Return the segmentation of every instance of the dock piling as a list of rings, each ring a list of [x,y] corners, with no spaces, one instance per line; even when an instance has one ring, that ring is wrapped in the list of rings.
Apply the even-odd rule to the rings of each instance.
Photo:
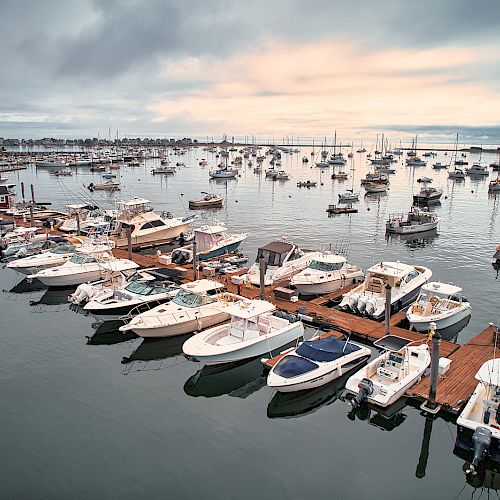
[[[193,244],[192,248],[193,254],[193,275],[196,281],[198,279],[197,260],[197,245],[196,240],[193,240]]]
[[[259,259],[260,282],[260,300],[264,300],[265,296],[265,262],[264,257],[260,256]]]
[[[385,303],[385,331],[386,335],[390,335],[390,328],[391,306],[391,291],[392,287],[388,282],[385,287],[386,292]]]
[[[436,396],[438,377],[439,367],[440,351],[442,336],[438,333],[436,333],[436,323],[431,322],[430,327],[430,334],[432,338],[431,367],[429,383],[429,391],[428,400],[422,404],[421,409],[430,414],[436,414],[440,411],[440,406],[436,404]]]
[[[127,228],[127,246],[128,260],[132,260],[132,244],[131,229],[130,224]]]

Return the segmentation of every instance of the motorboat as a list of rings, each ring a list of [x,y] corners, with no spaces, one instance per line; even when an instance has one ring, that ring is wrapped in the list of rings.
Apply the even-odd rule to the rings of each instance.
[[[173,217],[170,213],[159,215],[153,211],[149,200],[141,198],[135,198],[128,201],[119,203],[119,211],[116,221],[116,231],[111,234],[117,247],[123,247],[128,245],[128,234],[129,230],[132,245],[138,245],[156,242],[166,240],[173,240],[186,231],[195,218],[194,215],[178,218]]]
[[[228,320],[230,316],[223,310],[229,303],[238,301],[244,298],[224,291],[223,285],[214,281],[204,279],[180,285],[180,290],[168,304],[163,304],[136,316],[127,324],[119,328],[121,332],[131,330],[138,335],[145,338],[162,337],[170,337],[200,331]]]
[[[433,164],[433,169],[439,170],[440,169],[446,169],[450,166],[448,164],[444,164],[440,162],[437,162]]]
[[[267,176],[272,178],[272,180],[288,180],[290,176],[289,175],[288,173],[282,170],[278,170],[270,175],[265,174],[267,175]]]
[[[216,225],[205,225],[194,229],[194,240],[196,243],[197,259],[198,261],[211,259],[225,254],[234,253],[248,236],[248,233],[237,233],[233,234],[227,233],[227,228],[221,224]],[[193,244],[187,246],[178,248],[173,250],[170,255],[170,262],[179,265],[193,262]],[[161,263],[168,264],[167,260],[162,254],[159,259]]]
[[[386,183],[378,182],[370,182],[362,184],[364,188],[366,192],[367,193],[383,193],[387,192],[388,188],[387,184]]]
[[[189,208],[192,209],[215,208],[221,208],[223,205],[223,196],[217,195],[215,194],[203,193],[205,196],[199,199],[189,200]]]
[[[489,172],[486,166],[485,166],[478,164],[473,164],[472,166],[466,169],[466,173],[468,176],[475,177],[484,177],[489,176]]]
[[[212,178],[219,178],[221,179],[234,178],[238,175],[238,170],[234,168],[232,168],[225,166],[227,167],[218,168],[214,169],[209,172],[209,176]]]
[[[46,158],[36,162],[36,167],[39,168],[65,168],[69,165],[64,161],[60,161],[57,157],[48,157]]]
[[[425,182],[423,187],[422,187],[419,193],[413,195],[413,203],[418,205],[419,204],[426,204],[439,203],[441,197],[443,193],[443,190],[439,188],[429,187]]]
[[[388,184],[389,182],[389,178],[387,174],[386,173],[378,172],[368,172],[363,180],[362,178],[361,180],[361,184],[362,186],[366,184],[377,183],[381,183]]]
[[[329,252],[325,252],[311,260],[306,269],[293,276],[290,283],[300,294],[305,296],[312,295],[320,295],[334,292],[351,284],[362,280],[364,276],[364,272],[360,267],[349,264],[346,258],[340,255],[333,254]]]
[[[183,346],[183,352],[190,359],[209,365],[235,362],[267,354],[304,336],[304,325],[299,321],[294,321],[273,315],[276,307],[269,302],[261,300],[250,300],[246,299],[229,305],[222,310],[231,317],[230,323],[209,329],[186,340]]]
[[[384,318],[386,303],[386,286],[391,285],[391,313],[396,312],[414,301],[423,285],[432,277],[432,271],[426,267],[410,265],[397,262],[381,262],[368,269],[364,282],[344,295],[339,306],[344,309],[348,309],[356,313],[365,314],[377,320]]]
[[[359,201],[359,199],[360,193],[356,192],[352,190],[348,190],[343,193],[339,193],[339,201],[340,203],[351,202]]]
[[[435,282],[430,282],[423,285],[417,299],[408,309],[406,315],[409,322],[414,329],[420,332],[426,332],[430,331],[431,323],[436,323],[436,330],[442,330],[462,321],[466,318],[471,315],[471,306],[467,299],[461,294],[462,288],[451,284]]]
[[[418,184],[419,183],[432,183],[433,179],[429,177],[424,177],[426,176],[417,179]]]
[[[402,214],[390,214],[386,224],[386,232],[398,234],[410,234],[428,231],[436,229],[440,221],[440,219],[435,213],[423,211],[413,206],[408,213]]]
[[[324,337],[319,337],[302,342],[299,346],[288,351],[273,367],[268,375],[267,382],[268,386],[280,392],[291,392],[311,389],[325,385],[342,376],[370,358],[371,350],[365,346],[346,340],[342,340],[332,336]]]
[[[414,156],[415,157],[410,157],[406,159],[406,166],[411,167],[422,167],[427,165],[427,162],[419,158]]]
[[[95,183],[91,182],[87,187],[89,191],[93,192],[94,191],[116,191],[120,190],[120,183],[112,180],[109,180],[103,183]]]
[[[466,174],[462,169],[458,168],[455,167],[454,169],[449,171],[448,173],[448,177],[451,179],[456,180],[465,180],[466,176]]]
[[[264,282],[265,286],[271,285],[276,282],[289,279],[294,275],[305,269],[313,259],[320,256],[322,252],[304,252],[298,246],[284,240],[278,241],[274,241],[258,249],[256,261],[249,270],[247,277],[250,282],[255,285],[260,285],[260,274],[259,261],[262,256],[264,258],[265,270]]]
[[[490,181],[488,190],[490,191],[488,192],[500,192],[500,177],[498,177],[495,179]]]
[[[500,462],[500,359],[496,358],[485,362],[480,368],[475,377],[479,382],[470,398],[457,419],[457,435],[456,446],[460,448],[473,453],[473,458],[468,469],[468,473],[476,474],[478,467],[484,459],[489,458],[496,462]]]
[[[40,253],[22,258],[16,260],[8,263],[6,267],[25,275],[30,275],[35,274],[42,270],[62,265],[74,254],[76,247],[72,244],[68,242],[62,242],[54,247]]]
[[[111,247],[109,243],[98,240],[91,244],[83,246],[74,252],[70,259],[60,266],[46,269],[32,275],[31,278],[36,278],[45,285],[51,287],[63,287],[75,286],[83,283],[97,281],[119,272],[135,269],[140,266],[134,262],[126,259],[116,259],[111,252]]]
[[[133,275],[118,288],[104,290],[92,297],[85,305],[83,309],[99,319],[106,321],[112,321],[121,319],[126,315],[128,320],[135,315],[167,302],[178,293],[179,287],[172,282],[169,277],[162,273],[163,268],[141,270]],[[92,286],[88,284],[84,284],[79,287]]]
[[[20,256],[25,252],[34,251],[38,251],[45,247],[48,239],[49,233],[40,233],[38,227],[16,227],[5,233],[0,240],[0,255],[3,257],[11,257],[21,252]]]
[[[427,368],[430,364],[431,358],[427,344],[411,345],[412,341],[398,336],[388,335],[374,342],[374,346],[378,347],[383,350],[382,354],[362,368],[349,378],[346,383],[346,398],[350,399],[354,407],[367,403],[382,407],[387,407],[395,402],[405,394],[407,390],[418,382]]]
[[[68,216],[62,223],[57,226],[58,230],[65,233],[76,233],[78,229],[82,230],[93,227],[97,224],[105,224],[109,225],[115,214],[109,211],[103,215],[101,211],[94,209],[97,208],[84,204],[72,204],[67,205],[68,211]]]
[[[162,163],[162,166],[152,169],[151,172],[153,175],[164,174],[168,175],[169,174],[175,174],[176,172],[176,167],[174,166],[169,166],[168,164],[164,165]]]

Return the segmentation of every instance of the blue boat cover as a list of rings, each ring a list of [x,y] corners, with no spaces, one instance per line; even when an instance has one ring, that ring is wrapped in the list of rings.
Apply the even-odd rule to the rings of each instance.
[[[313,361],[324,362],[329,362],[356,351],[360,349],[358,345],[338,339],[334,337],[328,337],[328,338],[312,340],[303,342],[297,350],[296,353],[303,357]]]
[[[276,364],[273,370],[276,374],[284,378],[291,378],[311,371],[319,367],[317,364],[304,358],[296,356],[290,355],[286,355]]]

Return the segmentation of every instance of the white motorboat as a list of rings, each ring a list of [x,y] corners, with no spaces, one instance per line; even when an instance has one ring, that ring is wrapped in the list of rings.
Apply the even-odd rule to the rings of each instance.
[[[224,307],[243,298],[237,295],[225,292],[223,285],[217,282],[204,279],[181,285],[179,293],[167,304],[163,304],[136,316],[127,324],[119,328],[121,332],[131,330],[139,336],[147,338],[176,336],[202,330],[228,320],[230,315],[223,311]]]
[[[391,313],[396,312],[414,301],[423,285],[432,277],[432,271],[426,267],[410,265],[397,262],[381,262],[368,269],[366,278],[362,284],[345,294],[340,304],[340,308],[349,309],[354,312],[368,315],[374,319],[383,319],[385,311],[386,293],[385,287],[388,283],[391,287]]]
[[[133,275],[118,287],[105,289],[90,297],[83,309],[99,319],[106,321],[125,319],[130,319],[135,315],[167,302],[178,293],[179,289],[163,272],[163,268],[140,270]],[[92,287],[92,284],[83,284],[79,287]],[[74,294],[78,294],[78,288]]]
[[[473,164],[472,166],[466,169],[466,173],[468,176],[477,177],[484,177],[489,176],[489,172],[486,166],[485,166],[478,164]]]
[[[349,264],[345,257],[327,252],[316,257],[308,264],[307,268],[292,277],[290,285],[294,287],[301,295],[320,295],[334,292],[348,285],[362,280],[364,276],[364,272],[360,267]]]
[[[3,257],[10,257],[16,255],[21,255],[23,252],[34,251],[44,248],[47,243],[49,233],[39,233],[39,227],[16,227],[5,233],[0,240],[0,255]]]
[[[413,203],[418,205],[419,204],[427,204],[438,203],[443,193],[443,189],[426,186],[428,185],[426,182],[418,194],[413,195]]]
[[[227,228],[221,224],[216,225],[205,225],[194,229],[194,239],[196,243],[197,251],[197,261],[208,260],[226,254],[235,252],[244,240],[248,237],[248,233],[237,233],[233,234],[227,233]],[[180,264],[185,264],[193,262],[193,244],[187,246],[178,248],[173,250],[170,255],[170,259],[171,263]],[[159,259],[161,263],[169,264],[168,260],[165,256],[161,255]]]
[[[428,346],[426,344],[410,345],[413,341],[392,335],[388,335],[374,342],[375,346],[383,349],[383,353],[349,378],[346,383],[346,392],[348,398],[352,397],[351,402],[355,407],[367,402],[382,407],[386,407],[392,404],[405,394],[407,390],[420,380],[422,375],[429,365],[431,360]]]
[[[222,208],[224,199],[223,196],[214,194],[207,193],[201,192],[206,195],[199,199],[189,200],[189,208],[192,209],[215,208]]]
[[[318,337],[301,343],[298,347],[292,349],[274,365],[267,377],[267,385],[280,392],[292,392],[316,388],[331,382],[370,358],[372,352],[369,348],[353,342],[338,339],[332,336],[324,338]]]
[[[65,168],[69,165],[64,161],[60,161],[57,157],[48,157],[44,159],[36,162],[36,167],[39,168]]]
[[[231,317],[230,323],[207,330],[188,339],[183,346],[183,352],[189,358],[209,365],[233,362],[251,358],[271,352],[303,336],[304,332],[304,326],[300,321],[294,322],[273,315],[276,306],[266,301],[258,300],[244,300],[230,305],[222,310]]]
[[[469,400],[457,419],[457,435],[456,446],[469,452],[473,452],[473,458],[467,472],[475,474],[481,462],[488,457],[498,462],[500,458],[500,359],[496,358],[485,362],[480,368],[475,377],[479,382]]]
[[[428,231],[436,229],[439,223],[440,219],[435,213],[423,211],[413,206],[407,214],[390,214],[386,224],[386,230],[388,233],[403,234],[411,234]]]
[[[43,270],[30,276],[36,278],[49,287],[67,287],[100,280],[108,277],[113,274],[133,269],[139,267],[136,263],[126,259],[118,259],[113,256],[109,243],[97,242],[80,248],[72,255],[70,259],[60,266]]]
[[[7,264],[6,267],[25,275],[30,275],[35,274],[42,270],[62,265],[73,256],[76,249],[74,245],[68,242],[63,242],[46,251],[40,252],[42,253],[18,259]]]
[[[352,190],[347,190],[347,191],[343,193],[339,193],[339,202],[341,203],[350,202],[354,202],[359,200],[360,193],[351,191]]]
[[[321,252],[313,252],[305,253],[296,245],[284,240],[272,242],[258,249],[256,261],[249,270],[247,277],[252,284],[256,285],[260,285],[260,274],[259,261],[260,257],[264,257],[265,267],[265,271],[264,282],[265,286],[271,285],[276,282],[289,279],[294,275],[305,269],[313,259],[321,256]]]
[[[448,173],[448,177],[451,179],[456,180],[465,180],[466,176],[466,174],[462,169],[458,168],[455,167],[454,169],[449,171]]]
[[[132,245],[137,245],[151,243],[159,241],[176,239],[181,233],[186,232],[188,227],[195,218],[194,215],[181,218],[175,218],[171,214],[159,215],[152,211],[149,200],[141,198],[135,198],[126,202],[119,202],[119,213],[116,220],[116,231],[111,234],[117,247],[127,246],[128,242],[127,234],[130,229]]]
[[[226,167],[222,167],[224,168],[219,168],[212,170],[208,173],[211,178],[219,178],[221,179],[234,178],[238,175],[238,170],[234,168]]]
[[[420,332],[428,332],[433,321],[436,325],[437,330],[442,330],[455,324],[463,320],[471,314],[471,306],[465,297],[461,295],[462,289],[457,286],[449,284],[436,282],[430,282],[423,285],[416,301],[408,309],[406,315],[408,320],[414,329]]]

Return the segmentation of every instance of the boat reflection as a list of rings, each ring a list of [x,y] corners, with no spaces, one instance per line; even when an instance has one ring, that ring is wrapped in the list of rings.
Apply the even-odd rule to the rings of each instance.
[[[424,248],[431,245],[438,236],[437,228],[432,230],[414,234],[408,234],[406,235],[402,234],[386,233],[386,241],[390,243],[394,243],[403,242],[405,246],[411,249]]]
[[[47,289],[40,299],[36,301],[30,301],[30,306],[41,305],[57,305],[68,304],[69,307],[68,297],[76,288],[68,289],[60,289],[54,288],[52,289]]]
[[[122,364],[128,364],[138,361],[142,362],[159,361],[178,356],[182,354],[182,344],[192,335],[188,334],[187,335],[177,336],[169,338],[159,339],[143,339],[139,345],[129,356],[122,359]]]
[[[352,373],[352,371],[345,374],[341,377],[326,385],[313,389],[302,391],[287,393],[283,393],[277,392],[270,401],[267,408],[267,414],[268,418],[293,418],[302,416],[313,413],[323,407],[331,404],[337,400],[342,393],[347,380]]]
[[[86,337],[88,345],[112,345],[125,342],[137,338],[137,336],[131,331],[121,332],[117,329],[123,324],[121,321],[111,321],[109,322],[101,322],[93,323],[92,327],[95,331],[93,335]]]
[[[402,410],[406,407],[407,402],[405,397],[401,398],[392,405],[386,408],[375,407],[370,404],[365,404],[350,410],[347,416],[351,421],[359,420],[366,421],[370,424],[384,431],[391,431],[398,427],[406,420],[407,416]]]
[[[41,282],[37,279],[23,278],[20,282],[15,285],[8,291],[12,293],[26,293],[44,290],[47,290],[48,287]]]
[[[474,469],[474,473],[470,473],[471,467],[471,462],[474,454],[472,450],[466,450],[456,444],[452,454],[464,460],[462,468],[467,483],[474,488],[478,488],[497,491],[500,490],[500,465],[492,460],[488,457],[480,462]]]
[[[266,385],[266,375],[259,357],[251,360],[245,360],[241,362],[219,365],[205,366],[188,379],[184,386],[184,391],[188,396],[198,397],[202,396],[208,398],[221,396],[226,394],[233,397],[245,398],[257,391]]]

